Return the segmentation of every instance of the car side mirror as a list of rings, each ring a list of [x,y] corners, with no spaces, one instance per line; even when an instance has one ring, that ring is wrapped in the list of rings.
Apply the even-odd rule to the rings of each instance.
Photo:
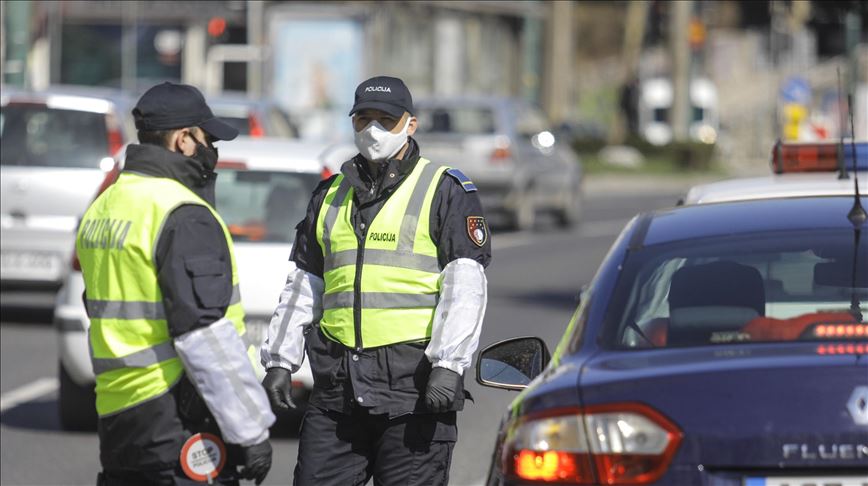
[[[511,390],[522,390],[537,376],[543,371],[550,361],[550,354],[544,342],[539,337],[524,337],[505,340],[488,346],[479,355],[476,368],[477,374],[476,378],[478,383],[485,386]]]

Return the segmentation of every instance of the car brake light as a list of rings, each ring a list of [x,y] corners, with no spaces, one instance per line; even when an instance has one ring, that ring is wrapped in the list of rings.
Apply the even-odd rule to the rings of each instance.
[[[258,119],[253,113],[248,116],[249,130],[249,137],[262,137],[265,135],[264,130]]]
[[[508,161],[512,156],[509,139],[507,137],[499,136],[495,141],[495,147],[490,156],[490,163],[495,164],[502,164]]]
[[[868,324],[831,324],[825,325],[821,324],[816,326],[813,331],[814,336],[820,338],[868,338]]]
[[[812,172],[832,172],[838,170],[839,166],[838,156],[839,146],[838,142],[815,143],[783,143],[779,141],[774,146],[772,157],[772,167],[775,173]],[[868,142],[862,142],[854,144],[845,141],[843,145],[843,156],[846,170],[851,170],[853,162],[854,146],[856,157],[856,170],[863,171],[868,169]]]
[[[327,167],[323,167],[323,168],[321,172],[321,180],[325,180],[329,178],[333,175],[333,172]]]
[[[115,117],[112,113],[107,113],[106,117],[107,139],[109,152],[109,156],[111,156],[119,151],[124,145],[122,133]]]
[[[220,160],[222,161],[218,161],[217,169],[225,169],[244,170],[248,169],[246,163],[239,161],[226,161]]]
[[[525,417],[510,431],[504,451],[503,461],[507,475],[523,480],[583,484],[647,484],[658,480],[666,471],[681,440],[681,432],[673,423],[649,407],[641,404],[619,404],[554,410],[550,412]]]

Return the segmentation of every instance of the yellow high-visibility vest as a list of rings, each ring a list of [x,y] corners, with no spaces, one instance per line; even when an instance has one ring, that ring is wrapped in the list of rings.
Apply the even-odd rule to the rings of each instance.
[[[233,292],[225,317],[232,321],[239,335],[245,335],[244,313],[241,303],[232,239],[226,226],[213,207],[179,182],[172,179],[122,173],[116,182],[102,193],[86,211],[77,234],[76,248],[86,287],[86,304],[91,322],[89,334],[92,361],[96,378],[96,408],[100,416],[117,413],[164,394],[183,376],[184,369],[174,350],[173,340],[169,332],[154,256],[162,228],[168,215],[179,206],[191,204],[204,206],[209,209],[222,227],[231,257]],[[252,345],[249,353],[255,354]]]
[[[420,158],[413,170],[387,200],[365,232],[365,241],[360,246],[351,219],[354,190],[342,175],[337,176],[327,192],[317,219],[317,239],[323,252],[325,289],[323,299],[323,316],[320,323],[321,328],[328,337],[349,347],[359,349],[430,339],[435,308],[439,297],[441,268],[438,261],[437,248],[429,233],[430,211],[441,175],[448,169]],[[361,318],[357,329],[355,319],[356,306]]]

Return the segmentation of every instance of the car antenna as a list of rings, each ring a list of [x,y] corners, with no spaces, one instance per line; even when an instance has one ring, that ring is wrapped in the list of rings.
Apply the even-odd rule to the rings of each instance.
[[[838,169],[838,180],[844,180],[849,178],[847,173],[845,156],[844,151],[844,138],[846,127],[846,120],[842,108],[843,103],[842,96],[843,91],[842,87],[840,67],[837,67],[838,97],[838,103],[840,134],[837,153]]]
[[[858,181],[857,157],[852,106],[852,94],[848,92],[848,105],[847,103],[851,134],[850,143],[852,151],[852,166],[854,177],[855,199],[852,207],[848,214],[848,218],[854,227],[854,243],[853,266],[851,288],[851,304],[850,313],[861,323],[863,318],[860,304],[856,289],[857,275],[858,264],[857,264],[859,244],[861,233],[861,228],[868,219],[868,215],[863,207],[862,207]]]

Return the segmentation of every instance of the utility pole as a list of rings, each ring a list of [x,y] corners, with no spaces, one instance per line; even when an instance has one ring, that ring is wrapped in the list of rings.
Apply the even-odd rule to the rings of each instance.
[[[248,45],[253,46],[261,50],[264,48],[263,35],[264,11],[263,0],[249,0],[247,3],[247,41]],[[249,60],[247,64],[247,92],[249,96],[258,97],[262,96],[263,86],[262,80],[263,70],[263,56],[260,54],[258,58]]]
[[[672,77],[673,99],[671,117],[671,123],[673,131],[673,141],[678,142],[687,141],[690,115],[690,71],[689,28],[690,18],[693,7],[691,0],[670,2],[668,6],[672,9],[670,17],[670,42],[672,65]]]
[[[570,95],[572,88],[572,75],[574,61],[573,48],[573,7],[572,2],[562,1],[549,3],[548,38],[545,63],[545,108],[550,120],[554,123],[560,123],[566,119],[572,102]]]

